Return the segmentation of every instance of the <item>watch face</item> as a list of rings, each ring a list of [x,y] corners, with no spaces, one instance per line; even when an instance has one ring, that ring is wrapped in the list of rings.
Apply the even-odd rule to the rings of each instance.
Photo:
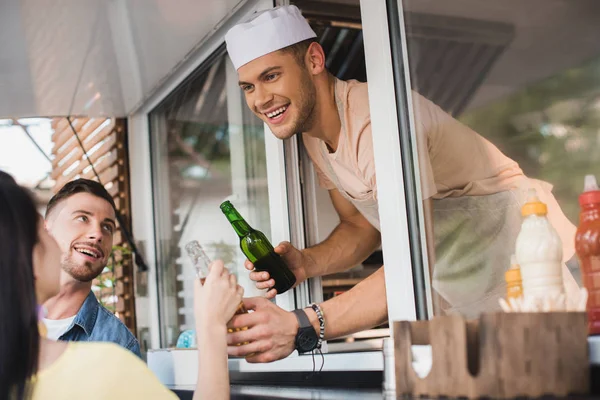
[[[296,342],[296,346],[299,352],[307,352],[312,350],[316,348],[318,341],[318,339],[312,328],[310,328],[301,332],[300,332],[297,338]]]

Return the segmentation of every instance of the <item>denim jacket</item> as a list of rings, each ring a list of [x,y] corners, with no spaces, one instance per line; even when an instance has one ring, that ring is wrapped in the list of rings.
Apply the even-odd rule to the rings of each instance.
[[[141,357],[139,344],[136,338],[120,320],[99,303],[91,290],[68,330],[58,340],[73,341],[86,341],[113,342],[131,351],[139,357]]]

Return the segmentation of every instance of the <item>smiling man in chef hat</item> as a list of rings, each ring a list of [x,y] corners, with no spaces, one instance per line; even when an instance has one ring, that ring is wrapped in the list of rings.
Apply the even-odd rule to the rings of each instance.
[[[308,278],[344,271],[364,261],[380,244],[377,190],[367,88],[367,83],[339,80],[327,71],[324,52],[309,24],[296,6],[284,6],[265,11],[232,28],[225,36],[229,55],[237,72],[248,107],[266,124],[278,139],[287,139],[299,133],[316,170],[320,185],[328,190],[341,222],[326,240],[302,251],[283,241],[274,250],[282,256],[300,283]],[[498,300],[505,292],[504,271],[508,268],[521,221],[520,212],[528,187],[537,187],[541,200],[548,204],[549,218],[563,239],[563,261],[568,260],[574,253],[572,242],[575,229],[563,214],[547,186],[524,176],[517,163],[504,155],[491,143],[417,93],[412,92],[421,185],[426,221],[435,221],[435,230],[429,225],[427,230],[428,244],[436,249],[429,254],[436,299],[434,306],[446,313],[460,313],[471,318],[483,311],[499,309]],[[250,329],[228,334],[229,355],[246,356],[249,362],[267,362],[285,357],[295,350],[310,351],[319,345],[319,340],[345,335],[376,326],[388,320],[383,267],[347,292],[323,303],[293,313],[282,310],[264,298],[245,299],[245,304],[253,313],[235,316],[230,325]],[[274,287],[268,273],[255,271],[250,275],[260,289]],[[567,291],[577,289],[577,285],[565,265],[563,275]],[[276,292],[271,288],[266,297],[274,297]],[[246,267],[253,270],[253,265],[247,261]],[[248,342],[240,347],[234,344]]]

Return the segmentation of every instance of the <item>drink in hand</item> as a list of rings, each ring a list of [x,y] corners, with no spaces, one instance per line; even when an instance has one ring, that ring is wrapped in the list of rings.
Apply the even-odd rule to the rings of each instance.
[[[256,271],[265,271],[269,273],[271,278],[275,280],[274,287],[279,295],[292,288],[296,282],[296,278],[279,255],[275,253],[272,245],[263,233],[252,228],[243,218],[229,201],[225,201],[219,206],[239,237],[241,250],[254,265]]]
[[[194,240],[188,243],[185,247],[185,249],[193,264],[197,272],[197,276],[200,280],[203,285],[209,273],[209,266],[211,261],[208,257],[199,243],[199,242]],[[235,314],[241,314],[248,313],[242,301],[238,307]],[[235,331],[247,330],[247,326],[243,328],[236,328]],[[228,332],[233,332],[234,330],[228,328]],[[246,343],[242,343],[237,345],[248,344]]]

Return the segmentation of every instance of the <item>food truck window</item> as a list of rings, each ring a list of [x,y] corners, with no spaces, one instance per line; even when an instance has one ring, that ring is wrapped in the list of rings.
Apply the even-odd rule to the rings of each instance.
[[[358,1],[347,1],[341,4],[325,1],[321,2],[297,0],[291,3],[299,7],[317,35],[318,41],[325,51],[327,70],[339,79],[367,82],[366,73],[363,36]],[[302,171],[302,196],[304,219],[305,245],[309,246],[318,244],[327,238],[340,221],[331,201],[328,190],[320,187],[314,167],[302,144],[298,145],[300,164]],[[381,249],[376,249],[369,257],[344,271],[314,279],[310,283],[310,301],[318,302],[328,300],[347,291],[379,269],[384,264]],[[381,347],[381,338],[389,336],[388,324],[376,328],[328,341],[328,352],[367,350]]]
[[[506,295],[504,272],[509,268],[521,222],[520,207],[526,200],[527,189],[533,187],[550,208],[549,218],[562,240],[563,259],[576,283],[581,284],[578,264],[573,252],[574,228],[578,222],[578,196],[583,189],[584,175],[598,172],[598,150],[600,143],[600,41],[600,10],[594,2],[577,0],[503,1],[452,0],[443,1],[402,0],[400,10],[404,20],[411,93],[413,137],[419,150],[412,156],[418,165],[421,196],[424,200],[422,228],[426,229],[429,248],[429,271],[435,315],[459,313],[472,318],[485,311],[499,310],[498,298]]]
[[[235,273],[247,296],[260,295],[243,266],[245,258],[239,248],[239,239],[218,207],[221,202],[228,198],[250,224],[270,237],[270,224],[265,143],[263,124],[244,104],[236,73],[223,49],[208,60],[169,96],[150,113],[152,168],[159,294],[159,311],[161,330],[161,347],[174,347],[181,332],[193,328],[193,280],[195,271],[185,253],[184,247],[190,240],[198,240],[212,259],[221,259]]]

